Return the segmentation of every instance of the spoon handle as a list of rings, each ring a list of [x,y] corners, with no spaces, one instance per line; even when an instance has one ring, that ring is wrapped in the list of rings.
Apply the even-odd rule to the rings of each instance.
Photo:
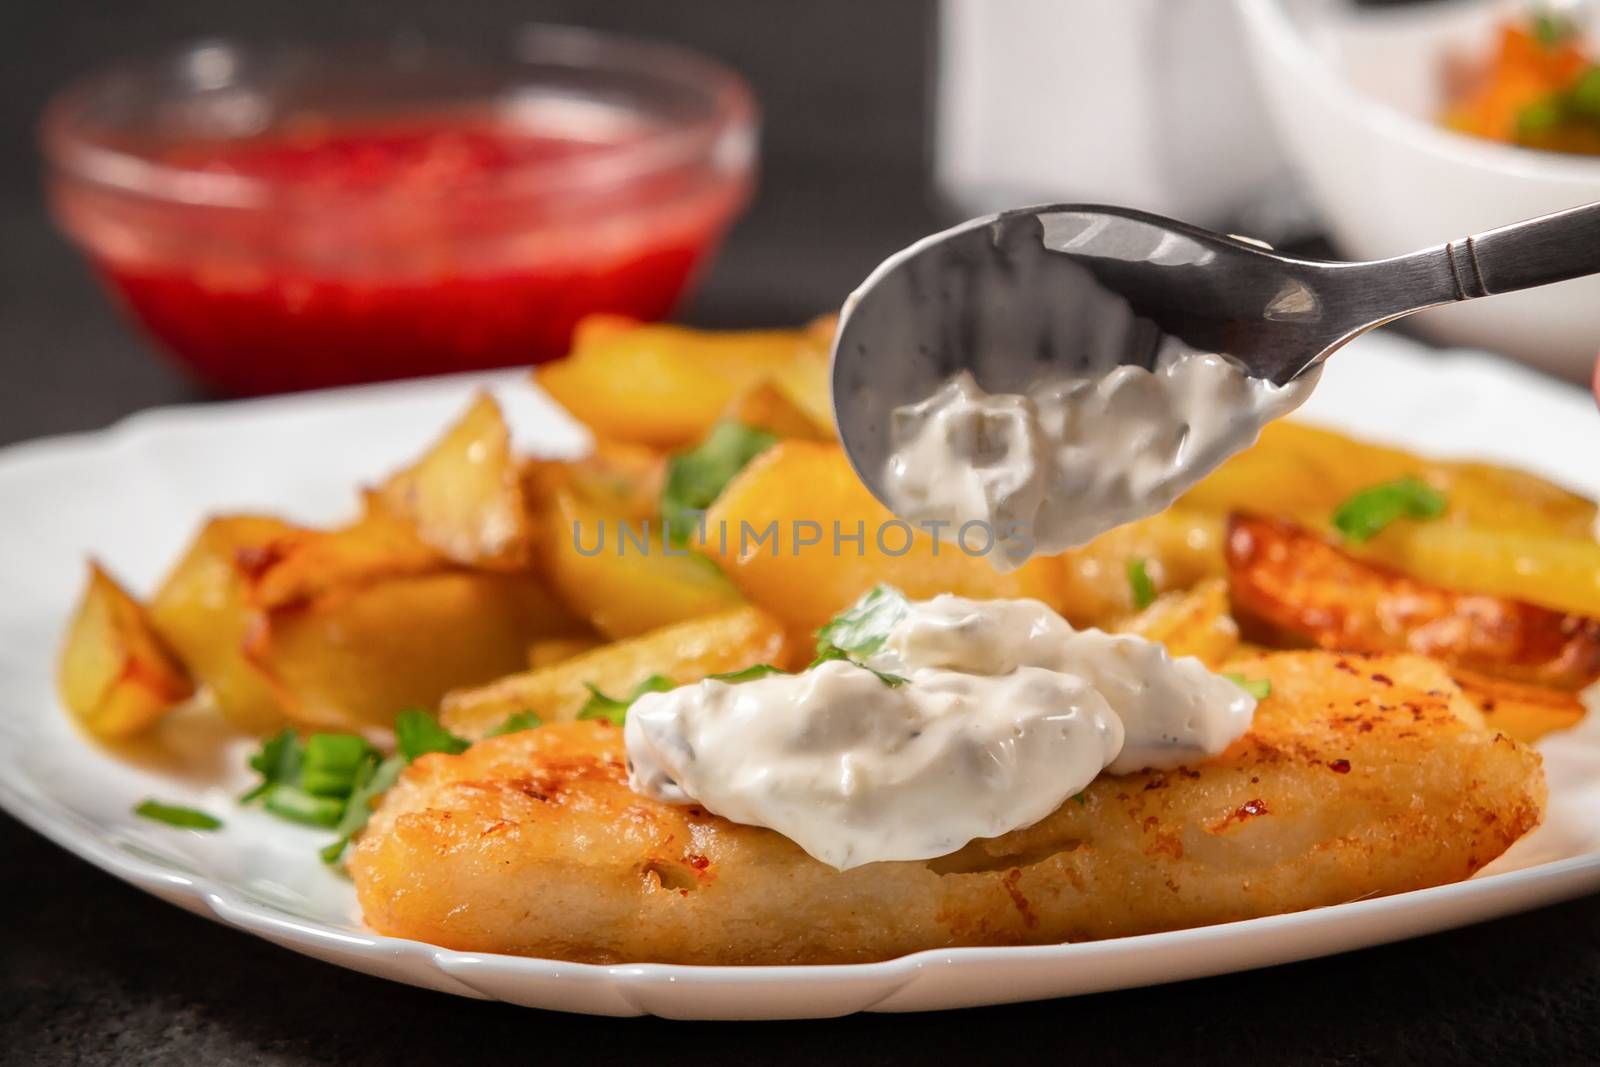
[[[1493,229],[1447,243],[1444,248],[1457,300],[1477,298],[1600,273],[1600,201]]]

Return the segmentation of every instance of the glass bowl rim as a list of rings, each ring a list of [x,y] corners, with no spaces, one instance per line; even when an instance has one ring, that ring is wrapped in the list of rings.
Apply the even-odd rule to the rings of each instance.
[[[707,160],[736,174],[752,168],[759,115],[751,89],[742,77],[722,63],[685,47],[573,26],[526,22],[515,29],[507,63],[544,62],[597,73],[643,74],[705,95],[705,113],[683,122],[668,123],[646,135],[570,158],[520,165],[494,177],[488,196],[518,198],[611,188]],[[289,196],[321,202],[371,199],[368,191],[320,188],[311,193],[266,177],[219,173],[177,165],[97,140],[81,128],[83,113],[113,87],[130,79],[151,79],[211,48],[263,59],[299,56],[322,62],[393,62],[393,51],[376,45],[330,46],[285,42],[250,44],[226,37],[209,37],[106,66],[74,80],[52,97],[43,114],[39,135],[47,165],[63,176],[134,197],[179,204],[242,209],[275,207]],[[483,50],[414,38],[402,39],[407,47],[438,55],[482,54]]]

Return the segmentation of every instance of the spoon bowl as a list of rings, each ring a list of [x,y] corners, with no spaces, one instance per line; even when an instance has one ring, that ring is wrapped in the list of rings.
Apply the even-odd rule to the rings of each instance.
[[[892,414],[897,408],[923,400],[963,369],[990,393],[1025,393],[1032,384],[1051,379],[1100,377],[1123,363],[1152,368],[1163,355],[1197,351],[1227,355],[1254,377],[1284,385],[1364,331],[1420,309],[1600,271],[1600,204],[1593,204],[1436,246],[1411,255],[1373,262],[1335,262],[1284,256],[1256,243],[1131,209],[1091,205],[1055,205],[1014,210],[973,220],[922,240],[883,262],[846,302],[834,343],[832,370],[833,404],[842,442],[857,473],[878,498],[888,503],[882,482],[892,446]]]

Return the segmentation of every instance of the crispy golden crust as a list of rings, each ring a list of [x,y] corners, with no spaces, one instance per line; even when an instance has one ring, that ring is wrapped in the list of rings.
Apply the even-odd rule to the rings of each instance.
[[[1236,616],[1259,636],[1264,627],[1328,650],[1388,653],[1411,652],[1440,659],[1459,668],[1510,681],[1576,694],[1600,678],[1600,621],[1507,598],[1460,592],[1425,582],[1379,564],[1359,560],[1306,529],[1284,520],[1235,514],[1229,519],[1226,543],[1229,588]]]
[[[1037,825],[973,845],[938,861],[875,863],[843,873],[827,868],[775,833],[643,798],[627,789],[620,730],[597,722],[561,723],[480,743],[462,755],[422,757],[386,797],[350,862],[367,923],[379,931],[463,949],[593,961],[663,961],[708,964],[857,962],[945,946],[1045,943],[1129,935],[1297,910],[1458,880],[1480,868],[1539,821],[1545,792],[1538,755],[1483,727],[1483,719],[1436,664],[1409,656],[1373,658],[1306,652],[1274,654],[1232,668],[1273,683],[1251,733],[1218,758],[1191,769],[1103,778]]]

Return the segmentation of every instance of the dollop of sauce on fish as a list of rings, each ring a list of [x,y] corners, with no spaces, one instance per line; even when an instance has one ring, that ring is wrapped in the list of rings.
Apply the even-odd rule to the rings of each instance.
[[[1191,763],[1220,752],[1248,729],[1256,705],[1252,696],[1192,658],[1171,658],[1162,646],[1136,636],[1076,630],[1048,606],[1035,600],[979,600],[945,595],[909,603],[877,649],[857,663],[843,658],[821,662],[798,674],[777,673],[738,683],[712,679],[639,698],[628,712],[624,734],[632,789],[668,803],[697,804],[732,821],[776,829],[817,859],[841,870],[876,861],[926,859],[1038,822],[1100,775]]]

